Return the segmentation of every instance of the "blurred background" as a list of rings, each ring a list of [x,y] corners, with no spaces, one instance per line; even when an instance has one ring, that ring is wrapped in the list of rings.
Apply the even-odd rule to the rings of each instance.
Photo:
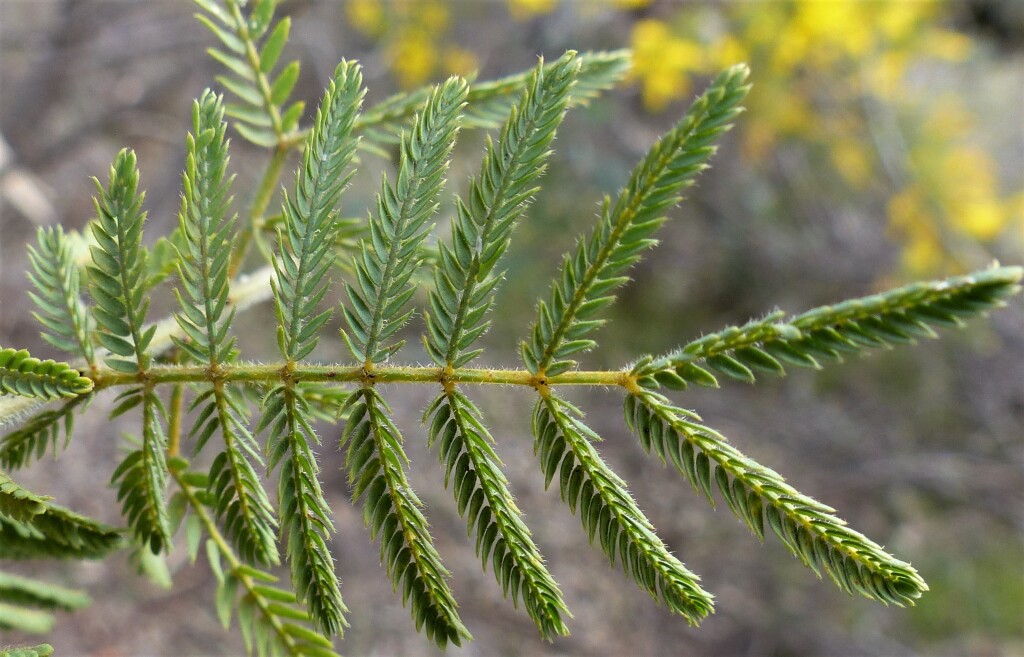
[[[574,237],[593,223],[601,195],[618,191],[630,169],[716,71],[740,60],[751,63],[753,87],[744,117],[660,236],[663,244],[635,270],[584,368],[612,368],[778,307],[793,312],[911,281],[1024,259],[1024,5],[1013,0],[692,2],[648,0],[288,1],[280,8],[295,20],[285,56],[303,62],[297,95],[314,107],[335,64],[342,56],[363,62],[369,103],[457,72],[491,78],[530,68],[539,53],[553,59],[566,50],[634,48],[636,66],[627,81],[588,108],[573,110],[560,133],[543,190],[515,236],[485,358],[496,366],[516,366],[516,346]],[[528,390],[469,390],[486,413],[521,508],[573,612],[572,636],[546,645],[525,615],[504,602],[490,572],[482,572],[418,420],[433,391],[394,386],[384,390],[404,431],[416,485],[474,641],[451,655],[712,655],[777,656],[1024,655],[1024,306],[1017,296],[1010,308],[935,341],[812,372],[678,395],[748,455],[783,473],[795,487],[838,509],[839,515],[916,567],[933,589],[912,609],[894,609],[847,596],[803,568],[772,536],[762,546],[724,507],[713,511],[675,472],[643,454],[622,424],[619,395],[612,391],[573,392],[602,436],[601,453],[622,476],[669,546],[717,596],[717,613],[696,630],[658,607],[594,550],[554,490],[545,491],[531,448]],[[41,224],[81,230],[92,216],[90,175],[106,180],[108,165],[122,146],[136,149],[149,209],[148,243],[175,226],[191,103],[221,70],[204,53],[213,41],[186,0],[0,0],[0,344],[55,358],[28,312],[25,247]],[[190,565],[182,545],[167,558],[175,588],[166,590],[137,575],[127,555],[85,564],[23,563],[14,570],[83,589],[95,600],[86,611],[61,616],[49,640],[61,655],[235,655],[244,651],[238,635],[221,629],[213,611],[212,577],[204,564]],[[351,625],[340,648],[348,655],[433,655],[439,651],[416,634],[348,497],[336,427],[324,425],[320,468],[338,529],[334,547]],[[65,452],[17,474],[18,482],[80,512],[118,523],[118,505],[107,483],[130,426],[106,421],[111,399],[103,396],[76,422],[76,436]],[[245,359],[274,359],[271,311],[251,309],[235,323]],[[242,209],[261,173],[266,154],[235,136],[232,157]],[[362,170],[345,199],[345,213],[365,216],[386,161],[364,153]],[[453,192],[478,168],[483,136],[465,131],[450,176]],[[334,362],[345,349],[331,329],[315,357]],[[403,361],[425,363],[413,323]],[[170,312],[170,296],[165,289],[154,300],[153,317]],[[0,644],[44,638],[0,633]]]

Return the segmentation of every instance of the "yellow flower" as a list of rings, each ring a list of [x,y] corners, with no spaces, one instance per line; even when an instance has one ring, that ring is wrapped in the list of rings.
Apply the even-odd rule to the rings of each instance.
[[[972,47],[971,39],[967,36],[953,31],[936,29],[928,32],[923,41],[920,53],[949,61],[958,62],[966,60],[971,53]]]
[[[872,178],[872,164],[870,155],[864,142],[849,138],[844,138],[833,143],[830,154],[834,165],[844,179],[856,189],[863,189]]]
[[[525,20],[537,15],[541,15],[551,12],[557,4],[557,0],[508,0],[509,11],[513,18],[517,20]]]
[[[346,16],[350,24],[361,32],[369,36],[378,36],[384,28],[384,18],[382,8],[379,0],[350,0],[346,6]]]
[[[389,56],[391,63],[391,68],[400,85],[405,88],[415,87],[424,83],[433,73],[437,66],[437,51],[435,45],[425,33],[419,30],[410,30],[399,35],[389,49]]]
[[[471,51],[457,47],[449,47],[444,50],[442,61],[443,70],[447,73],[467,77],[473,74],[479,67],[476,55]]]

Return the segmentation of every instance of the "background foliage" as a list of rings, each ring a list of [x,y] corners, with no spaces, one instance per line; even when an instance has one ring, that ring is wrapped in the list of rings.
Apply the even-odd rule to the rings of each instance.
[[[565,2],[458,3],[355,1],[296,6],[289,56],[304,60],[296,92],[313,107],[339,56],[361,59],[372,94],[478,68],[486,78],[529,68],[538,52],[632,45],[638,52],[634,84],[590,110],[569,114],[541,195],[508,257],[517,285],[503,289],[502,303],[521,306],[486,339],[507,365],[516,363],[515,341],[526,332],[557,256],[597,211],[577,202],[621,187],[630,166],[675,119],[709,72],[740,59],[751,61],[755,82],[745,118],[663,236],[663,247],[634,274],[637,280],[619,303],[592,366],[617,366],[626,359],[753,316],[775,303],[792,312],[923,274],[946,274],[985,265],[994,256],[1017,263],[1023,249],[1020,108],[1006,101],[1024,91],[1020,41],[1021,22],[1009,3],[812,2],[731,4],[616,2],[601,7]],[[626,479],[656,526],[719,595],[719,612],[697,632],[649,603],[586,544],[573,519],[536,479],[528,427],[523,421],[532,400],[493,390],[473,395],[488,413],[519,502],[576,614],[573,636],[551,648],[537,641],[530,650],[577,654],[679,654],[1012,654],[1022,648],[1022,474],[1022,308],[1016,300],[1010,311],[942,342],[851,363],[814,377],[798,372],[753,389],[730,383],[713,395],[688,392],[688,401],[752,455],[787,472],[799,488],[826,499],[858,527],[912,561],[933,587],[916,609],[895,611],[843,596],[807,576],[776,542],[760,547],[724,511],[712,512],[671,472],[662,472],[625,440],[617,404],[596,391],[587,423],[609,427],[602,453]],[[221,69],[202,54],[210,38],[193,25],[189,3],[14,2],[0,28],[0,129],[7,143],[0,182],[0,335],[44,358],[51,355],[28,314],[11,311],[24,299],[25,244],[40,222],[82,227],[91,214],[86,172],[102,172],[125,143],[138,151],[153,235],[174,227],[180,202],[181,147],[191,100]],[[196,618],[194,600],[209,601],[205,571],[188,568],[186,550],[176,550],[168,565],[177,585],[173,593],[121,578],[134,564],[69,564],[65,583],[90,590],[96,606],[62,620],[52,641],[61,651],[83,654],[146,652],[161,644],[169,655],[238,651],[214,618]],[[416,413],[400,419],[421,496],[432,509],[432,532],[454,573],[452,584],[481,653],[517,652],[536,635],[530,620],[506,607],[464,538],[465,526],[438,483],[436,457],[411,436],[423,433]],[[344,647],[349,654],[430,652],[379,575],[377,548],[365,540],[360,511],[347,504],[342,454],[336,454],[322,481],[341,537],[334,543],[349,606],[375,612],[354,614]],[[22,482],[82,512],[115,522],[115,491],[96,492],[115,458],[116,435],[97,412],[80,419],[79,434],[112,440],[76,440],[67,459],[36,464]],[[240,188],[251,187],[259,170],[237,137],[232,151]],[[481,144],[465,138],[448,177],[466,181]],[[353,215],[372,207],[372,174],[345,198]],[[180,613],[195,619],[195,632],[171,642],[164,619]],[[426,390],[388,394],[393,408],[427,406]],[[270,356],[277,348],[269,331],[238,337]],[[274,325],[272,311],[253,312],[251,326]],[[156,298],[151,316],[172,310],[173,300]],[[343,354],[345,345],[330,330],[325,348]]]

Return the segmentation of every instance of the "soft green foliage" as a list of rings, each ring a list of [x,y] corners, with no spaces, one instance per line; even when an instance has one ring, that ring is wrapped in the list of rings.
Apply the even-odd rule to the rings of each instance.
[[[597,346],[592,334],[632,266],[656,243],[653,235],[715,151],[714,141],[730,128],[748,88],[745,65],[725,70],[638,165],[616,201],[607,196],[595,227],[569,252],[521,352],[525,369],[473,369],[503,275],[499,263],[538,189],[556,133],[569,108],[588,101],[624,74],[626,53],[567,54],[522,73],[475,85],[458,78],[363,109],[361,67],[344,59],[335,69],[311,127],[300,129],[301,103],[286,104],[299,70],[294,63],[275,74],[291,23],[273,20],[274,0],[198,0],[201,20],[227,50],[210,51],[229,71],[219,82],[243,102],[227,105],[209,89],[194,103],[178,228],[147,252],[141,240],[145,215],[134,153],[126,149],[116,156],[107,186],[99,184],[86,279],[93,305],[79,298],[83,278],[62,230],[42,230],[30,253],[32,297],[46,341],[68,355],[71,364],[33,359],[24,350],[0,349],[0,422],[24,422],[0,441],[0,468],[27,466],[72,432],[74,414],[107,389],[121,388],[111,415],[137,417],[139,439],[112,473],[133,547],[147,569],[167,579],[156,560],[180,538],[193,562],[203,554],[218,584],[214,607],[225,627],[236,617],[248,651],[259,655],[334,656],[333,641],[348,622],[330,542],[335,529],[319,471],[343,465],[331,446],[319,457],[317,421],[337,424],[349,485],[386,571],[419,629],[440,646],[469,642],[422,504],[409,479],[404,441],[382,389],[385,384],[427,384],[439,391],[423,414],[424,431],[484,568],[490,567],[506,598],[523,606],[545,640],[568,634],[568,607],[518,508],[482,410],[462,389],[469,384],[497,384],[534,389],[533,444],[547,486],[557,478],[559,494],[606,556],[657,601],[695,625],[712,612],[712,597],[663,540],[596,448],[601,438],[557,388],[578,384],[620,388],[625,397],[626,422],[646,450],[671,463],[714,504],[713,487],[760,539],[767,524],[801,561],[845,590],[896,605],[909,605],[928,588],[916,571],[837,518],[832,509],[791,488],[779,474],[740,453],[718,432],[659,391],[718,384],[716,373],[753,383],[759,373],[782,374],[788,365],[818,368],[847,354],[905,343],[999,306],[1019,289],[1020,267],[998,267],[944,281],[921,283],[787,317],[782,311],[707,335],[659,357],[645,356],[617,371],[579,371],[574,357]],[[0,558],[96,558],[124,546],[122,533],[30,493],[0,471]],[[470,179],[431,260],[433,222],[460,127],[498,128],[497,139],[488,138],[479,174]],[[62,589],[0,576],[0,617],[9,627],[47,629],[50,616],[12,603],[69,609],[84,601]],[[363,221],[341,216],[342,196],[356,166],[361,134],[379,154],[397,156],[395,173],[383,176],[375,207]],[[267,165],[248,211],[236,222],[225,115],[244,138],[269,149]],[[280,359],[263,365],[240,360],[233,327],[238,312],[272,298]],[[418,304],[424,306],[422,330],[429,366],[397,365]],[[339,301],[347,355],[310,363]],[[172,318],[148,323],[149,294],[166,277],[173,278],[178,307]],[[303,149],[294,185],[283,190],[281,215],[265,217],[287,155],[301,144]],[[223,445],[206,473],[192,470],[184,453],[200,454],[217,433]],[[281,587],[267,570],[281,560],[279,542],[289,566],[291,585]],[[252,241],[269,264],[240,276]],[[277,509],[265,489],[265,480],[277,476]]]
[[[122,546],[121,535],[114,529],[75,513],[21,487],[7,475],[0,471],[0,559],[18,559],[46,557],[59,558],[100,558]]]
[[[90,602],[90,598],[81,592],[28,578],[0,572],[0,629],[15,630],[39,634],[51,631],[54,623],[53,615],[47,612],[56,610],[72,611],[86,607]]]
[[[664,211],[679,202],[681,193],[707,165],[707,160],[715,153],[714,140],[730,128],[732,120],[742,111],[739,105],[750,87],[746,83],[749,72],[745,66],[737,65],[720,74],[673,129],[659,140],[633,172],[627,185],[613,205],[606,196],[602,208],[600,222],[589,238],[579,240],[574,254],[565,256],[561,276],[552,286],[549,305],[541,301],[529,341],[521,349],[524,362],[531,372],[552,376],[566,371],[576,364],[569,356],[594,347],[597,343],[585,336],[604,322],[592,317],[615,299],[611,291],[625,283],[624,271],[640,259],[642,253],[657,243],[651,236],[665,220]]]
[[[80,297],[80,272],[73,261],[70,246],[62,228],[58,226],[54,228],[40,228],[37,234],[38,248],[29,247],[28,253],[33,269],[27,274],[35,292],[29,292],[30,297],[39,310],[33,316],[47,329],[42,334],[43,339],[58,349],[84,359],[90,365],[94,364],[94,349],[90,336],[93,330],[93,323]]]
[[[44,400],[49,400],[79,396],[92,390],[92,381],[67,364],[48,360],[42,361],[32,357],[27,350],[21,349],[6,348],[0,350],[0,392]]]
[[[303,101],[286,104],[299,77],[300,66],[298,61],[292,61],[275,74],[280,57],[289,36],[291,20],[287,17],[275,23],[273,17],[278,0],[255,0],[248,16],[242,11],[247,2],[236,0],[225,0],[223,6],[215,0],[193,0],[207,13],[199,13],[195,16],[214,34],[226,50],[208,47],[207,52],[227,69],[230,75],[217,76],[217,81],[242,102],[227,104],[226,113],[235,120],[234,127],[246,140],[261,146],[277,147],[296,129],[304,108]]]
[[[58,440],[62,430],[65,436],[65,445],[72,435],[75,407],[87,402],[91,397],[85,394],[63,403],[59,408],[41,412],[27,420],[22,426],[0,439],[0,467],[13,470],[23,467],[45,455],[48,448],[56,455]]]
[[[874,295],[814,309],[788,319],[778,311],[758,320],[709,334],[659,358],[645,357],[632,369],[643,384],[681,389],[689,382],[713,387],[718,385],[716,377],[706,367],[741,381],[754,382],[756,373],[784,374],[784,364],[821,369],[819,361],[840,362],[843,354],[854,355],[867,348],[880,348],[912,343],[916,338],[937,338],[932,327],[960,327],[966,319],[1003,305],[1002,298],[1016,293],[1019,268],[994,267],[974,274],[938,281],[917,283]]]
[[[547,395],[538,400],[533,417],[533,432],[536,437],[535,450],[543,470],[547,486],[557,473],[562,500],[580,517],[591,543],[596,535],[612,566],[617,558],[626,572],[656,600],[663,602],[670,611],[682,615],[692,624],[698,624],[713,608],[711,595],[699,586],[697,577],[670,553],[630,495],[624,482],[604,462],[592,444],[601,438],[584,424],[579,409],[553,395]]]

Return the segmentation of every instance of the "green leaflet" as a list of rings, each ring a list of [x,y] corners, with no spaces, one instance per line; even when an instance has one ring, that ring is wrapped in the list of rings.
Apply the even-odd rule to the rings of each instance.
[[[59,437],[62,431],[65,437],[64,446],[70,441],[73,425],[75,408],[90,401],[93,395],[83,395],[66,402],[56,409],[43,411],[27,420],[21,427],[0,439],[0,467],[12,470],[21,468],[44,456],[49,447],[56,457]]]
[[[229,293],[228,266],[234,242],[234,218],[229,216],[231,176],[227,174],[228,155],[222,100],[207,89],[193,105],[193,132],[188,135],[186,145],[186,167],[183,177],[184,189],[178,227],[184,244],[179,248],[178,267],[180,287],[174,291],[181,309],[174,316],[185,337],[171,337],[175,344],[197,361],[217,367],[232,360],[235,338],[227,334],[234,314],[234,309],[225,312]]]
[[[370,235],[361,241],[355,263],[356,283],[345,285],[351,304],[342,309],[350,331],[342,334],[357,362],[371,364],[385,361],[404,344],[389,341],[412,315],[403,309],[415,288],[409,280],[419,264],[419,250],[431,227],[427,224],[437,207],[437,196],[444,184],[449,156],[453,147],[467,91],[465,80],[453,77],[437,87],[428,98],[412,129],[402,140],[398,173],[394,186],[389,185],[385,176],[377,201],[376,219],[370,222]]]
[[[465,128],[497,129],[505,121],[511,108],[535,75],[534,69],[490,81],[472,83],[467,97]],[[397,94],[370,108],[359,117],[355,129],[366,138],[368,148],[378,149],[397,142],[402,129],[413,121],[416,113],[428,96],[428,88]],[[580,53],[577,58],[580,63],[576,84],[570,89],[569,106],[587,105],[602,92],[618,83],[627,73],[631,65],[631,53],[626,50]],[[545,64],[545,74],[558,66],[558,62]]]
[[[427,522],[421,511],[422,503],[408,483],[404,469],[408,459],[403,451],[401,434],[389,417],[386,403],[372,387],[365,387],[350,397],[346,406],[349,416],[342,435],[342,444],[346,449],[345,465],[354,502],[362,499],[364,522],[370,529],[371,538],[379,538],[381,549],[380,556],[396,590],[401,589],[403,602],[410,605],[416,627],[443,648],[449,643],[460,645],[471,638],[456,611],[457,605],[446,582],[448,571],[442,564],[427,527]]]
[[[278,491],[282,538],[287,546],[287,556],[291,569],[292,582],[299,600],[304,601],[315,624],[327,635],[341,634],[347,622],[343,616],[348,611],[343,601],[328,542],[330,536],[334,531],[330,508],[324,497],[318,477],[319,469],[311,445],[320,441],[311,423],[314,413],[301,391],[291,386],[281,385],[271,390],[264,399],[262,407],[263,414],[258,431],[270,428],[267,449],[269,470],[281,466]]]
[[[538,400],[533,417],[535,450],[548,485],[557,474],[561,497],[574,513],[578,514],[591,542],[596,538],[612,565],[618,559],[624,571],[644,590],[674,613],[680,614],[691,624],[696,625],[713,610],[712,596],[699,586],[699,578],[670,553],[630,495],[625,482],[606,465],[592,444],[601,439],[581,421],[581,411],[553,395],[546,395]]]
[[[234,240],[234,217],[229,217],[231,176],[227,174],[228,153],[222,99],[207,89],[193,105],[193,130],[186,140],[186,165],[183,177],[184,189],[179,225],[183,243],[178,260],[180,287],[174,290],[181,310],[174,316],[185,337],[181,339],[172,337],[176,345],[193,359],[218,372],[234,359],[235,338],[228,333],[235,312],[226,308],[229,295],[229,266]],[[194,400],[193,408],[202,408],[192,432],[199,437],[196,450],[200,450],[212,433],[219,430],[226,446],[212,463],[209,482],[219,501],[216,510],[239,550],[247,560],[273,564],[279,560],[276,543],[276,521],[266,493],[252,463],[263,465],[258,448],[245,420],[249,409],[233,390],[216,383]]]
[[[340,195],[350,175],[344,173],[355,152],[357,140],[350,135],[364,94],[359,66],[343,61],[336,69],[307,140],[302,167],[297,174],[294,198],[284,198],[284,230],[279,233],[280,250],[273,261],[277,277],[273,284],[278,325],[278,342],[282,354],[290,363],[308,356],[319,341],[319,332],[330,316],[329,310],[314,314],[328,287],[328,273],[334,261],[333,241],[340,224],[333,219]],[[270,428],[267,448],[270,468],[283,464],[277,492],[283,521],[281,529],[298,598],[306,602],[315,624],[328,634],[340,634],[345,623],[344,606],[327,541],[329,533],[333,531],[329,508],[319,485],[317,464],[310,443],[319,441],[310,423],[312,411],[292,381],[271,389],[263,401],[264,415],[259,429]]]
[[[700,491],[713,503],[712,480],[735,515],[746,523],[757,536],[763,540],[765,521],[795,556],[819,575],[822,569],[844,591],[902,606],[910,605],[929,587],[910,565],[887,554],[880,546],[861,534],[848,528],[845,522],[833,515],[834,510],[791,488],[778,473],[753,461],[731,446],[721,434],[690,419],[693,414],[674,406],[662,396],[650,391],[643,391],[626,397],[626,421],[647,452],[653,451],[664,461],[669,461]]]
[[[21,487],[7,475],[0,471],[0,559],[20,559],[41,557],[90,559],[101,557],[121,547],[123,542],[119,532],[98,522],[75,513]]]
[[[781,311],[738,327],[731,327],[707,335],[663,356],[641,358],[631,371],[647,387],[685,388],[688,382],[716,386],[718,382],[710,370],[753,383],[756,373],[784,374],[786,365],[819,368],[821,362],[841,361],[844,354],[856,355],[869,348],[882,348],[912,342],[917,339],[937,337],[933,328],[960,327],[965,320],[1006,305],[1002,299],[1017,292],[1024,270],[1019,267],[995,267],[940,281],[920,282],[873,295],[817,308],[787,319]]]
[[[51,631],[54,620],[53,615],[47,612],[52,610],[73,611],[87,606],[91,601],[83,592],[69,589],[37,580],[11,574],[0,571],[0,629],[12,630],[42,634]],[[0,655],[6,654],[5,650],[0,650]]]
[[[452,245],[441,244],[438,265],[434,271],[435,286],[430,295],[430,312],[427,317],[426,348],[433,361],[440,366],[462,367],[477,356],[481,350],[469,350],[473,343],[490,325],[484,318],[493,301],[493,291],[503,275],[494,268],[509,245],[512,231],[537,190],[535,183],[544,170],[549,147],[564,116],[580,66],[574,52],[568,52],[548,69],[540,62],[526,85],[520,102],[512,110],[502,130],[498,145],[488,142],[479,177],[472,180],[467,200],[457,199],[457,215],[452,225]]]
[[[332,219],[339,197],[351,174],[344,173],[356,150],[356,141],[350,134],[364,94],[360,69],[355,63],[342,61],[338,66],[318,111],[314,126],[308,137],[301,167],[297,174],[294,196],[284,200],[284,226],[279,235],[280,248],[274,259],[275,278],[272,282],[278,323],[278,344],[285,359],[293,362],[307,357],[316,346],[320,330],[330,317],[330,311],[316,312],[319,303],[328,289],[328,273],[333,262],[333,233],[335,225]]]
[[[80,270],[73,260],[69,242],[61,227],[39,228],[37,234],[38,248],[29,247],[28,252],[32,267],[27,276],[35,289],[28,293],[38,310],[32,314],[46,330],[42,334],[43,339],[57,348],[73,356],[84,359],[89,365],[94,365],[94,350],[91,340],[93,323],[80,297]]]
[[[557,584],[544,565],[544,559],[532,539],[501,470],[501,462],[493,448],[493,439],[483,425],[481,412],[466,396],[455,390],[439,397],[424,413],[424,424],[429,423],[429,443],[437,446],[439,457],[444,467],[445,483],[454,493],[459,513],[467,520],[468,533],[476,535],[476,552],[485,570],[489,562],[504,595],[517,604],[521,599],[527,612],[536,623],[542,637],[550,641],[556,637],[569,635],[561,614],[570,615]]]
[[[234,127],[243,138],[259,146],[269,148],[280,147],[296,129],[305,104],[299,101],[286,105],[299,76],[299,61],[292,61],[275,74],[278,62],[289,36],[291,22],[289,16],[274,24],[273,15],[278,0],[260,0],[252,4],[247,16],[243,10],[248,3],[236,0],[193,0],[206,13],[197,13],[196,17],[218,40],[224,49],[208,48],[207,53],[230,73],[217,77],[217,81],[242,102],[226,105],[226,114],[234,120]]]
[[[746,82],[749,71],[745,65],[737,65],[720,74],[673,129],[659,140],[633,172],[629,182],[613,206],[606,196],[599,223],[590,237],[579,241],[574,253],[565,256],[561,275],[552,285],[549,302],[541,302],[529,340],[523,343],[521,350],[523,361],[530,372],[552,376],[572,368],[576,363],[568,357],[597,345],[585,336],[604,322],[596,318],[597,312],[614,301],[613,290],[628,281],[623,273],[640,258],[640,254],[657,243],[651,236],[665,220],[663,212],[678,203],[681,194],[707,166],[706,161],[715,153],[714,140],[731,127],[731,122],[741,111],[739,105],[749,88]]]
[[[165,409],[153,390],[148,388],[129,390],[127,400],[122,395],[123,403],[134,405],[141,403],[143,412],[142,425],[142,443],[140,448],[132,451],[123,459],[111,477],[111,483],[118,485],[118,498],[122,503],[123,514],[137,540],[155,554],[169,550],[172,542],[165,496],[167,483],[166,440],[163,427],[166,415]]]
[[[0,395],[7,394],[46,400],[50,400],[75,397],[89,393],[93,387],[93,382],[68,364],[47,360],[41,361],[30,356],[29,351],[10,348],[0,348]]]
[[[97,336],[99,343],[112,354],[104,360],[108,366],[118,371],[132,373],[146,369],[150,358],[147,351],[156,327],[143,328],[150,301],[145,293],[146,257],[142,242],[142,230],[146,215],[142,208],[144,194],[138,191],[139,176],[134,152],[122,149],[111,168],[108,188],[103,188],[98,180],[93,178],[99,195],[93,199],[97,217],[91,225],[96,244],[90,247],[92,262],[88,269],[90,292],[95,302],[92,312],[100,331]]]

